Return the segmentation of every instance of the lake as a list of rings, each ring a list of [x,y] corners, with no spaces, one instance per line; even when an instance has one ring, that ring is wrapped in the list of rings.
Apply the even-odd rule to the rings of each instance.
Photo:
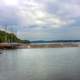
[[[8,50],[4,50],[2,55],[1,53],[0,55],[0,80],[80,80],[80,48],[46,48],[42,49],[24,49]]]
[[[45,44],[43,45],[48,44],[80,44],[80,42],[53,42],[51,43],[30,43],[33,45],[42,45]]]

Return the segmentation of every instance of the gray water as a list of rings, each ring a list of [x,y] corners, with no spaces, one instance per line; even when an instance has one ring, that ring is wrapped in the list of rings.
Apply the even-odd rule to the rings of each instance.
[[[48,48],[44,49],[24,49],[8,50],[4,50],[2,55],[1,53],[0,55],[0,80],[80,80],[80,48]]]

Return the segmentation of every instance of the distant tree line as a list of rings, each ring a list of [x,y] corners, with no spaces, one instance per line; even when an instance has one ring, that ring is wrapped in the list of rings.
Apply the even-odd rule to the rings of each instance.
[[[13,42],[22,43],[30,43],[30,41],[28,40],[22,40],[18,38],[17,38],[15,34],[6,32],[4,31],[0,31],[0,43],[5,42],[9,43]]]
[[[30,41],[33,43],[51,43],[64,42],[80,42],[80,40],[56,40],[48,41],[40,40],[38,41]]]

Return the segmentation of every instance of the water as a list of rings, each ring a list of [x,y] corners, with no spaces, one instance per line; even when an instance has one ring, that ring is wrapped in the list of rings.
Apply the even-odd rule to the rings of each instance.
[[[54,42],[52,43],[30,43],[33,45],[44,45],[55,44],[71,44],[80,45],[80,42],[55,42],[57,43]]]
[[[63,42],[55,42],[57,43],[54,42],[52,43],[30,43],[33,45],[44,45],[55,44],[63,44]]]
[[[80,48],[48,48],[44,49],[21,49],[11,50],[7,50],[3,51],[3,54],[0,54],[0,80],[80,80]]]

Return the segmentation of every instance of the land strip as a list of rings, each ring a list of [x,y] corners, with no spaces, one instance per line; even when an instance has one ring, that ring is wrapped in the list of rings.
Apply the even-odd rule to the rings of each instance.
[[[53,44],[38,44],[40,45],[32,44],[28,44],[16,43],[0,43],[0,49],[14,49],[21,48],[19,49],[26,48],[57,48],[70,47],[79,47],[79,45],[77,44],[59,44],[61,43],[55,44],[57,43]]]

